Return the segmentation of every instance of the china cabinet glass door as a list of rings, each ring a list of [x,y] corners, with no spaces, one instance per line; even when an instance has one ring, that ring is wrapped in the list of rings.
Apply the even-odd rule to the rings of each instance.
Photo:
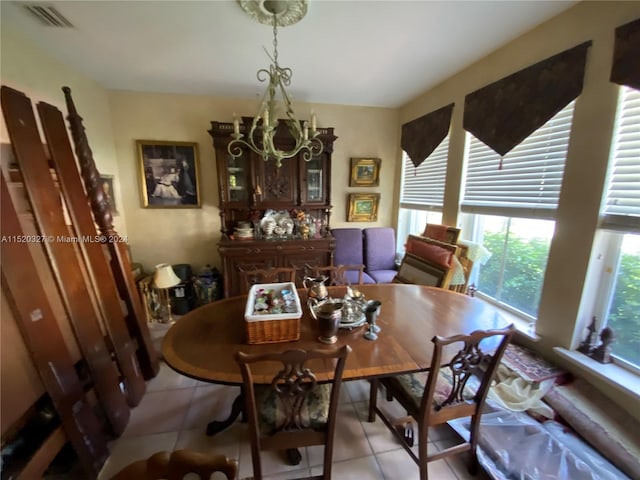
[[[227,176],[226,180],[228,201],[232,203],[242,203],[246,204],[249,200],[249,174],[248,155],[244,154],[242,156],[235,158],[227,154]]]
[[[326,190],[325,186],[326,178],[326,170],[323,164],[323,160],[321,156],[315,157],[310,162],[303,162],[304,173],[303,178],[304,186],[302,194],[302,200],[304,204],[325,204],[325,194]]]

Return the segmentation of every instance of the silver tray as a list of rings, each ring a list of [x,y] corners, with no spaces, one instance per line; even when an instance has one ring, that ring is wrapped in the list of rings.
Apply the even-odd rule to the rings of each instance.
[[[341,329],[351,330],[359,327],[366,324],[367,323],[365,314],[363,312],[360,317],[355,321],[351,322],[340,322],[339,327]]]

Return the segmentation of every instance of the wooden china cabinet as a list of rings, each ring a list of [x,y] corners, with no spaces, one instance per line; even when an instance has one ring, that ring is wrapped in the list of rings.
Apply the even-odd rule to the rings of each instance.
[[[305,266],[332,265],[335,242],[329,231],[331,204],[330,198],[331,158],[333,143],[337,138],[333,133],[333,128],[319,128],[319,137],[324,147],[322,153],[306,163],[300,154],[289,159],[284,159],[280,168],[276,168],[274,160],[264,161],[262,157],[247,148],[242,150],[242,155],[234,158],[227,150],[233,130],[233,124],[212,121],[209,132],[212,137],[216,156],[219,191],[222,238],[218,245],[223,267],[225,297],[241,294],[239,271],[269,267],[295,267],[298,271],[298,284],[305,275]],[[307,239],[303,239],[296,228],[293,235],[265,235],[258,226],[266,211],[290,212],[295,209],[304,211],[307,216],[322,220],[323,229]],[[294,143],[285,123],[281,121],[276,132],[275,143],[278,149],[290,150]],[[240,222],[258,223],[253,240],[234,238],[234,230]],[[252,119],[244,116],[239,130],[244,134],[249,131]]]

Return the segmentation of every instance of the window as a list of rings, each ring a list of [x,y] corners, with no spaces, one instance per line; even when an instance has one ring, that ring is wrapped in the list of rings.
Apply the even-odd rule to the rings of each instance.
[[[469,283],[475,285],[480,296],[497,304],[531,321],[537,317],[538,309],[550,245],[555,225],[554,221],[483,215],[463,215],[463,225],[462,232],[469,231],[475,233],[474,240],[491,252],[491,257],[473,271]]]
[[[555,215],[563,177],[574,106],[573,101],[503,158],[469,133],[464,195],[462,205],[462,234],[464,238],[481,244],[491,252],[491,257],[482,265],[476,265],[470,279],[470,284],[474,284],[479,295],[498,303],[532,321],[536,319],[549,250],[555,227]]]
[[[426,223],[441,223],[446,175],[446,171],[449,143],[448,135],[425,161],[415,168],[408,155],[403,151],[402,181],[400,199],[400,207],[397,229],[397,237],[398,241],[397,252],[400,256],[404,254],[404,240],[410,234],[421,234],[424,230]]]
[[[599,250],[604,252],[603,268],[599,277],[594,313],[597,319],[602,319],[600,327],[607,325],[613,329],[616,338],[612,345],[612,353],[617,361],[640,368],[640,91],[625,87],[621,87],[607,187],[602,209],[603,216],[601,223],[603,228]]]
[[[428,211],[401,208],[398,215],[397,236],[397,243],[396,252],[399,257],[404,256],[405,251],[404,244],[409,234],[420,235],[423,233],[427,223],[434,223],[438,224],[442,223],[442,212]]]
[[[402,182],[400,198],[401,208],[442,211],[446,176],[446,171],[449,143],[448,135],[435,150],[416,168],[407,154],[403,151],[403,165]]]

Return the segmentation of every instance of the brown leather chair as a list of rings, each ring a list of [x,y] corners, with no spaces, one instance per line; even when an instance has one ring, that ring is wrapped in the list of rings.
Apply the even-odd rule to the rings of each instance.
[[[469,471],[475,474],[478,464],[476,452],[481,415],[492,379],[515,329],[511,324],[508,328],[496,330],[475,331],[468,335],[457,335],[445,338],[437,336],[433,337],[434,349],[430,370],[424,373],[408,374],[371,380],[369,422],[375,421],[376,413],[396,436],[413,460],[418,464],[421,480],[428,480],[428,463],[444,457],[468,451],[470,452]],[[392,420],[385,416],[377,405],[378,386],[380,382],[386,388],[387,396],[395,398],[418,424],[418,455],[416,456],[402,434]],[[429,427],[442,424],[452,419],[471,416],[470,439],[431,455],[427,453]],[[443,352],[446,352],[448,360],[443,362]]]
[[[322,275],[326,275],[329,280],[329,285],[347,285],[351,284],[348,279],[346,273],[349,272],[358,272],[358,279],[357,284],[362,285],[364,282],[363,278],[364,274],[364,264],[358,265],[348,265],[326,266],[318,266],[312,267],[313,273],[315,277]]]
[[[248,293],[252,285],[260,283],[272,283],[291,282],[295,284],[296,280],[296,269],[292,267],[278,267],[276,268],[245,270],[241,269],[239,270],[241,279],[242,293]]]
[[[228,480],[235,480],[238,472],[238,462],[234,459],[228,459],[225,455],[206,454],[184,449],[171,452],[158,452],[147,459],[134,462],[126,467],[114,476],[111,480],[157,480],[161,479],[172,480],[182,480],[186,474],[195,474],[202,480],[208,480],[214,472],[222,472]]]
[[[315,478],[331,478],[334,433],[338,402],[343,370],[347,356],[351,350],[349,346],[344,346],[338,349],[326,350],[291,350],[280,353],[250,354],[238,352],[236,358],[242,372],[246,411],[249,424],[254,479],[261,480],[262,476],[260,451],[265,450],[283,450],[315,445],[324,445],[324,462],[323,475]],[[317,384],[316,377],[304,363],[330,362],[337,358],[332,383]],[[273,369],[273,362],[279,362],[283,368],[272,378],[270,373],[265,377],[265,370],[270,364]],[[259,362],[255,369],[262,374],[258,379],[253,375],[251,366]]]

